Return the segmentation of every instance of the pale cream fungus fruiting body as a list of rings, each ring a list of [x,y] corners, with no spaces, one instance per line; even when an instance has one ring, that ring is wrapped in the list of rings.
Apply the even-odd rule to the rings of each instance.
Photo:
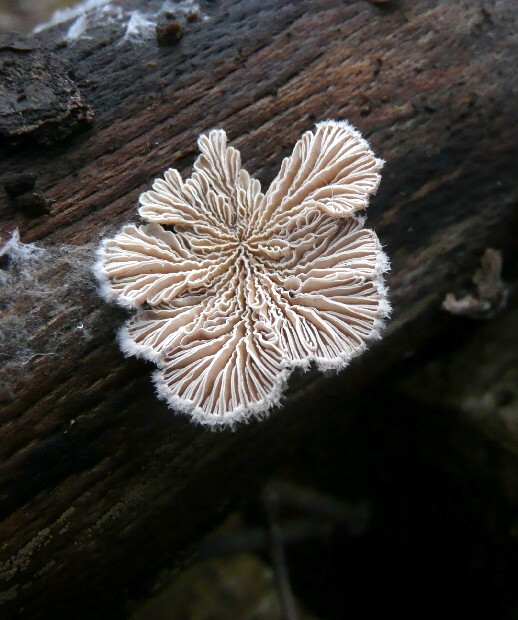
[[[312,362],[321,370],[341,369],[366,348],[366,342],[377,337],[390,309],[382,276],[389,265],[374,231],[363,228],[363,219],[357,216],[379,185],[382,161],[376,158],[361,135],[346,122],[327,121],[302,135],[266,193],[262,194],[259,182],[242,169],[239,151],[228,146],[225,131],[216,129],[198,139],[201,154],[195,162],[192,177],[184,182],[177,171],[171,168],[140,197],[139,213],[147,225],[127,225],[113,238],[102,241],[96,270],[104,297],[136,311],[118,335],[123,352],[153,360],[158,366],[154,379],[158,394],[176,411],[189,413],[195,421],[208,425],[226,425],[264,415],[279,402],[290,374],[296,367],[308,368]]]

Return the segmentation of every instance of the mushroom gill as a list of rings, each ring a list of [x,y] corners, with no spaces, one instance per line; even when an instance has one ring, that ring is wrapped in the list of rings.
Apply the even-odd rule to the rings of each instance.
[[[307,369],[313,362],[320,370],[341,369],[366,348],[366,342],[377,337],[390,310],[382,275],[389,265],[374,231],[363,228],[363,219],[357,216],[379,185],[382,161],[376,158],[361,135],[346,122],[327,121],[304,134],[264,195],[258,182],[242,169],[239,151],[228,145],[224,130],[213,130],[198,139],[201,154],[195,162],[192,176],[184,182],[177,170],[169,169],[140,198],[139,214],[147,225],[127,225],[113,238],[102,241],[96,271],[104,298],[137,310],[118,334],[124,354],[141,356],[158,364],[154,377],[158,394],[175,410],[188,413],[198,422],[208,425],[223,425],[262,416],[279,403],[290,373],[297,367]]]

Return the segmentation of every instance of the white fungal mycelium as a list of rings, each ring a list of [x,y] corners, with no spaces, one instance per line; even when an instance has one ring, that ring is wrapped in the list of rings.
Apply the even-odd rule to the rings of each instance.
[[[92,294],[94,285],[92,281],[91,266],[96,249],[93,244],[80,245],[25,243],[20,239],[20,232],[16,229],[6,235],[0,235],[0,402],[13,398],[20,386],[25,385],[34,371],[33,364],[41,359],[47,359],[46,372],[52,373],[54,361],[58,364],[69,356],[70,340],[74,339],[75,352],[86,351],[92,332],[106,324],[106,313],[100,310]]]
[[[64,40],[71,44],[77,41],[91,38],[91,30],[100,26],[112,25],[120,29],[120,44],[129,41],[135,43],[144,41],[155,35],[155,29],[160,16],[166,13],[171,13],[179,17],[195,12],[204,20],[208,17],[202,14],[199,3],[195,0],[152,0],[144,4],[136,2],[132,3],[136,8],[124,8],[117,2],[106,0],[83,0],[73,6],[56,10],[48,21],[35,27],[33,32],[38,33],[50,27],[66,25],[67,29],[64,33]]]
[[[176,411],[186,412],[203,425],[221,425],[263,416],[278,403],[294,368],[308,369],[313,362],[320,370],[341,369],[366,348],[366,342],[377,337],[390,310],[382,275],[389,267],[375,232],[364,228],[363,218],[357,217],[379,185],[382,161],[376,158],[359,132],[346,122],[327,121],[302,136],[265,194],[258,183],[241,167],[240,152],[228,146],[225,131],[216,129],[198,139],[200,151],[192,176],[184,182],[177,170],[169,169],[140,198],[139,213],[146,225],[127,225],[113,238],[102,241],[96,271],[104,298],[136,311],[118,335],[121,347],[127,355],[139,355],[158,365],[154,378],[158,394]]]

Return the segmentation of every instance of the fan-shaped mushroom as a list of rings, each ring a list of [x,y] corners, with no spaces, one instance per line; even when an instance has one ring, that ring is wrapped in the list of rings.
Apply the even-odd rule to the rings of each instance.
[[[153,360],[159,368],[153,376],[159,395],[175,410],[189,413],[198,422],[209,425],[228,424],[265,414],[279,402],[290,374],[296,367],[308,368],[312,362],[320,369],[341,369],[366,348],[366,341],[376,338],[390,310],[382,277],[389,265],[374,231],[363,228],[363,219],[357,216],[379,185],[382,161],[376,158],[361,135],[346,122],[327,121],[304,134],[264,195],[258,182],[242,169],[239,151],[228,146],[225,131],[216,129],[198,139],[200,151],[192,176],[184,182],[178,172],[171,168],[140,197],[139,213],[147,225],[127,225],[114,238],[102,241],[96,270],[104,297],[137,311],[118,334],[123,352]]]

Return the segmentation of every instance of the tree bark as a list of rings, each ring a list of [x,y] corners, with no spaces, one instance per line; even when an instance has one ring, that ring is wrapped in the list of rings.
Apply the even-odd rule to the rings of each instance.
[[[18,54],[38,53],[51,68],[57,57],[74,69],[65,91],[57,114],[27,119],[26,131],[1,134],[0,238],[5,245],[18,227],[23,247],[11,242],[1,267],[0,329],[3,366],[0,370],[0,610],[1,616],[98,618],[123,616],[126,599],[142,594],[162,567],[174,565],[189,543],[216,522],[229,503],[251,491],[296,442],[309,440],[314,423],[326,424],[326,400],[339,393],[343,399],[444,329],[440,306],[445,294],[468,282],[486,246],[498,247],[507,261],[515,257],[517,134],[516,14],[512,0],[475,0],[463,3],[417,0],[378,4],[366,1],[219,0],[202,3],[196,20],[180,15],[184,37],[172,46],[159,47],[152,33],[128,36],[129,11],[143,3],[122,0],[118,19],[91,23],[86,37],[64,43],[71,22],[44,30]],[[99,239],[136,217],[137,196],[170,165],[189,175],[199,133],[222,126],[242,154],[244,166],[266,186],[301,133],[320,120],[344,118],[356,125],[386,162],[381,185],[367,215],[393,262],[389,282],[394,312],[385,339],[338,377],[317,379],[310,373],[295,380],[283,407],[267,420],[228,432],[215,433],[192,426],[184,417],[174,415],[153,395],[148,364],[123,357],[113,336],[125,313],[99,299],[91,269]],[[20,194],[3,192],[18,175],[30,175]],[[0,62],[18,58],[10,46],[0,48]],[[159,1],[146,3],[148,13],[162,6]],[[29,84],[32,70],[22,63]]]

